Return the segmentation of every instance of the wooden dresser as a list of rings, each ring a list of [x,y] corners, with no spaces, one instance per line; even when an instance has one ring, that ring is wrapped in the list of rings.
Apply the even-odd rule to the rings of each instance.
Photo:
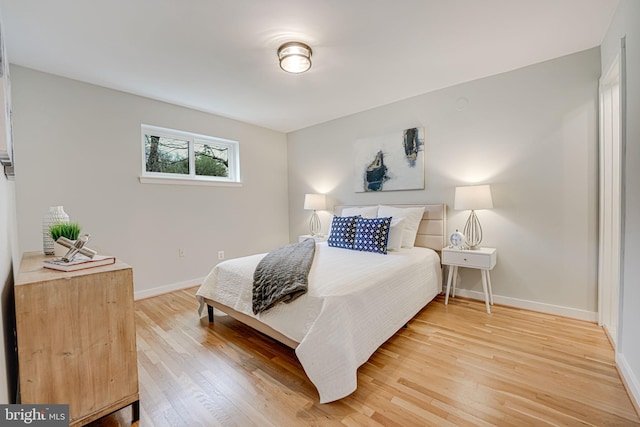
[[[22,403],[37,404],[69,404],[70,426],[83,425],[132,404],[133,420],[139,419],[139,403],[133,291],[133,272],[131,267],[119,261],[111,265],[69,272],[61,272],[43,268],[42,263],[46,256],[38,252],[24,254],[15,286],[15,296],[20,394]]]

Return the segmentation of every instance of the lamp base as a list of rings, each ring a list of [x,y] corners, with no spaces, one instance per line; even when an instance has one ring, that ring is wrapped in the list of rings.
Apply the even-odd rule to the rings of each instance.
[[[319,217],[316,212],[315,210],[314,210],[309,222],[309,226],[310,234],[313,236],[319,235],[319,234],[321,230],[321,225]]]
[[[467,245],[468,245],[470,250],[474,250],[479,249],[482,238],[482,228],[476,214],[473,209],[465,225],[463,232],[465,236]]]

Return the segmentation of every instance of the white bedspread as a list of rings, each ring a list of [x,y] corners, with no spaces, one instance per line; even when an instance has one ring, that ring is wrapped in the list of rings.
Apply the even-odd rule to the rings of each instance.
[[[199,299],[206,298],[216,301],[257,319],[300,344],[295,351],[307,375],[319,391],[321,404],[340,399],[352,393],[357,388],[357,370],[375,351],[382,344],[413,317],[441,291],[441,276],[440,259],[434,250],[419,247],[390,252],[386,255],[335,248],[319,242],[309,277],[309,291],[290,304],[282,304],[256,316],[252,314],[252,285],[254,269],[264,254],[225,261],[217,265],[207,277],[197,293]]]

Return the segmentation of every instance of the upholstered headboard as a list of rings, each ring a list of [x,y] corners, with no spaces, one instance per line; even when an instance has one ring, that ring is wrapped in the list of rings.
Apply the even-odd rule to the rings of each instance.
[[[416,246],[425,247],[440,251],[446,244],[446,204],[427,204],[423,205],[417,204],[406,204],[399,205],[395,204],[386,206],[400,207],[424,207],[424,213],[418,231],[415,243]],[[363,207],[368,205],[339,205],[334,208],[334,213],[339,216],[343,209],[349,207]]]

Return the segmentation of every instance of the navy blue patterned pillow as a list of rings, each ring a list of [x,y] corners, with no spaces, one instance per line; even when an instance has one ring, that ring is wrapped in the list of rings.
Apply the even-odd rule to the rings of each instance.
[[[328,240],[327,239],[328,246],[351,249],[353,248],[356,227],[356,223],[358,216],[343,217],[335,216],[332,221],[330,233]]]
[[[358,218],[357,222],[353,249],[361,251],[365,251],[386,254],[387,252],[387,243],[391,220],[391,217],[385,217],[383,218]]]

